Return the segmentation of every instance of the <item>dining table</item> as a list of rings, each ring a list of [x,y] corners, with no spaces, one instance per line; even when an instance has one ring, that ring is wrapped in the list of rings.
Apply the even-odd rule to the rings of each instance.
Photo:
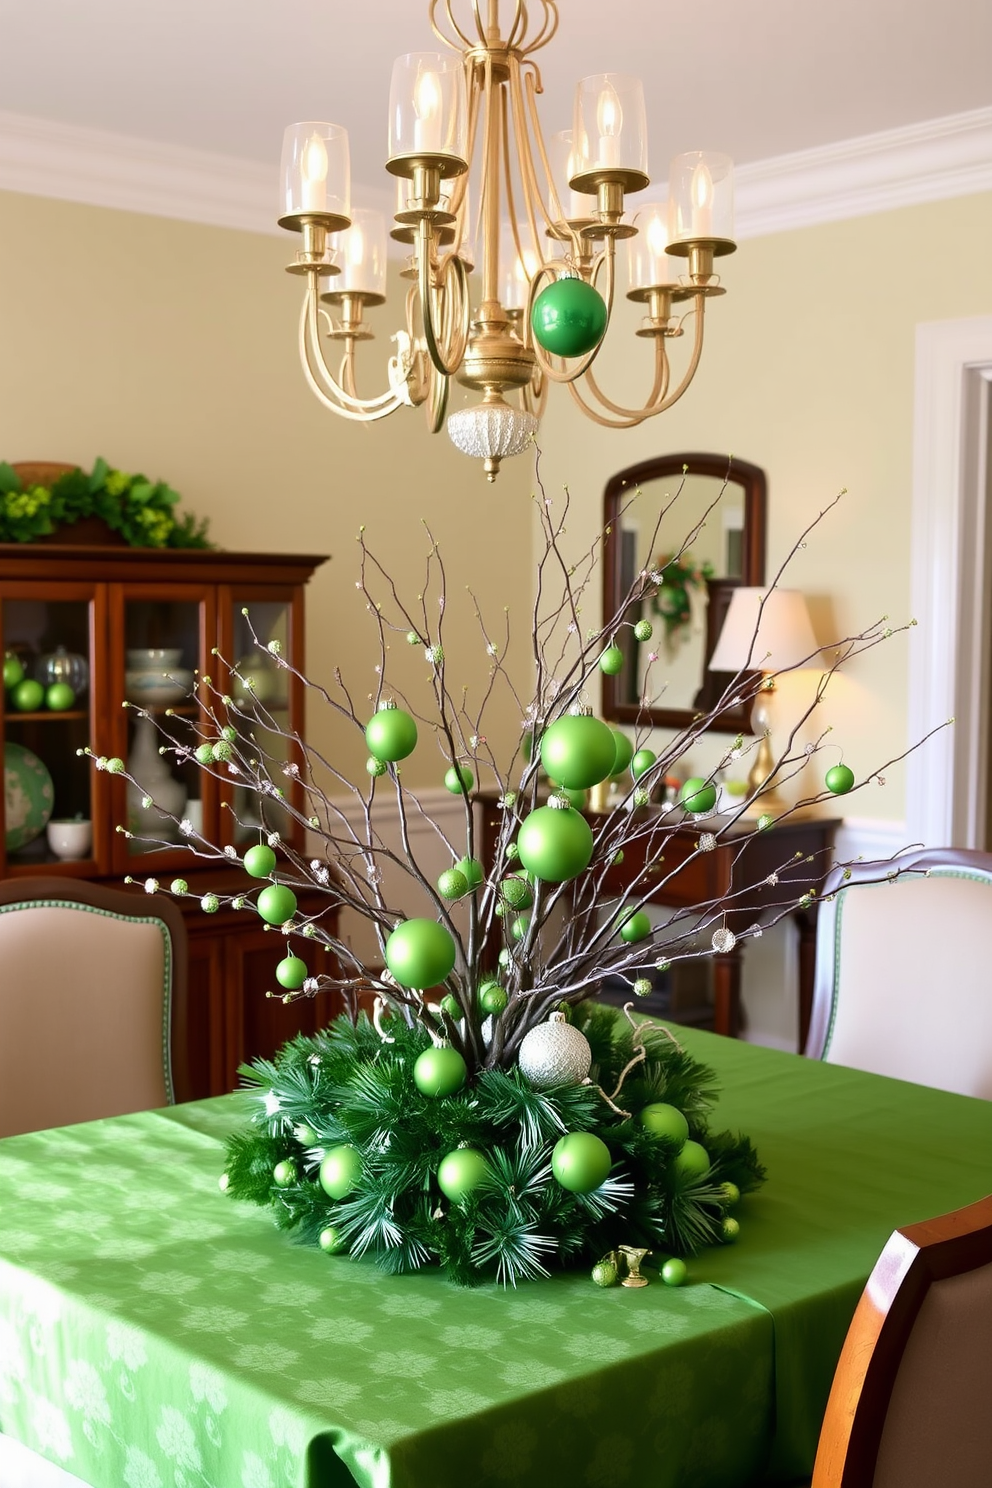
[[[738,1205],[739,1239],[691,1258],[685,1286],[665,1286],[648,1258],[646,1288],[597,1287],[588,1262],[517,1286],[456,1287],[435,1270],[391,1276],[362,1260],[295,1243],[266,1209],[231,1200],[220,1187],[226,1137],[245,1123],[255,1096],[247,1092],[0,1140],[0,1431],[94,1488],[511,1488],[718,1488],[794,1482],[810,1473],[830,1381],[853,1310],[892,1229],[963,1206],[992,1191],[992,1104],[673,1025],[673,1036],[714,1071],[720,1093],[712,1125],[749,1134],[767,1171],[767,1182]]]

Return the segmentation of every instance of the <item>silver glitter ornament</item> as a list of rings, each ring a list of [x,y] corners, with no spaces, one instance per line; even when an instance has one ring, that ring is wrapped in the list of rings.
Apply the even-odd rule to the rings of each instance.
[[[518,1066],[535,1089],[545,1089],[560,1085],[579,1083],[588,1075],[592,1060],[591,1047],[582,1032],[567,1022],[563,1013],[554,1012],[547,1022],[530,1030],[522,1040],[518,1054]]]

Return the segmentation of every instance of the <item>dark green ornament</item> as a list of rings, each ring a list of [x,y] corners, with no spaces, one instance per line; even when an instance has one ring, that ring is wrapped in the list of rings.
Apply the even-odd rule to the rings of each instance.
[[[536,298],[531,315],[531,326],[536,342],[549,354],[569,358],[583,356],[597,346],[605,333],[607,322],[607,309],[604,300],[595,288],[578,278],[566,277],[547,285]]]

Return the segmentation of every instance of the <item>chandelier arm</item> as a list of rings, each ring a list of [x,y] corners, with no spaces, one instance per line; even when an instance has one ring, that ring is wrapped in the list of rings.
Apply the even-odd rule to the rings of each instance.
[[[405,400],[399,392],[392,390],[373,399],[359,399],[351,396],[330,371],[319,343],[319,316],[318,293],[319,281],[314,275],[304,301],[300,322],[299,339],[300,358],[306,380],[314,393],[325,406],[347,418],[360,422],[371,421],[387,415],[402,405]]]
[[[499,156],[500,134],[499,120],[505,111],[500,93],[495,92],[491,56],[485,58],[483,89],[484,102],[482,156],[483,171],[479,210],[482,263],[482,304],[498,299],[499,205]]]
[[[535,248],[541,240],[535,209],[536,202],[546,230],[554,230],[555,224],[548,212],[538,179],[532,149],[527,117],[528,112],[549,188],[557,196],[534,101],[534,80],[538,70],[531,63],[527,74],[528,96],[532,105],[529,111],[524,100],[524,80],[519,61],[515,56],[510,59],[509,91],[513,114],[514,134],[518,149],[523,199]],[[516,221],[511,213],[518,254],[523,262]],[[507,151],[506,171],[509,178],[509,160]]]
[[[693,348],[689,363],[677,388],[665,397],[651,415],[665,411],[681,398],[693,379],[698,367],[703,349],[706,295],[697,292],[694,296],[694,335]]]
[[[705,295],[694,295],[697,307],[693,349],[689,363],[677,388],[671,393],[666,392],[652,405],[647,405],[640,411],[616,410],[626,415],[619,419],[611,419],[600,414],[586,403],[575,384],[570,384],[570,390],[583,411],[596,422],[605,427],[620,428],[634,427],[644,421],[665,411],[681,398],[692,381],[700,361],[703,345]],[[601,403],[606,407],[615,408],[597,389],[591,377],[587,377]]]
[[[430,0],[429,13],[429,19],[431,27],[436,37],[444,44],[453,50],[457,49],[456,45],[445,35],[436,22],[436,16],[439,0]],[[460,28],[454,18],[452,10],[452,0],[445,0],[445,11],[449,24],[457,36],[464,44],[466,48],[471,49],[475,44]]]
[[[463,260],[455,254],[447,255],[440,270],[441,282],[436,288],[432,282],[433,252],[433,237],[430,223],[422,218],[418,225],[418,264],[420,301],[425,340],[431,361],[438,372],[447,376],[453,374],[461,363],[468,343],[470,311],[467,283],[468,273]],[[448,324],[449,335],[444,335],[444,324],[446,317],[445,296],[452,293],[458,308],[458,329]]]
[[[443,427],[449,399],[450,378],[438,373],[430,363],[431,369],[429,395],[426,401],[425,409],[429,431],[433,434],[438,433]]]
[[[599,404],[609,412],[622,418],[639,422],[653,414],[655,404],[663,401],[667,393],[670,379],[670,364],[665,349],[663,336],[659,335],[655,339],[655,368],[652,386],[644,405],[639,409],[630,409],[612,402],[603,392],[597,382],[592,368],[586,373],[585,380],[591,392]]]
[[[560,371],[554,368],[540,344],[529,333],[531,314],[540,278],[546,273],[550,277],[554,267],[548,260],[543,263],[532,281],[527,313],[528,343],[534,351],[538,367],[549,380],[558,384],[572,384],[587,373],[602,346],[611,323],[615,282],[615,256],[612,238],[607,238],[605,247],[594,261],[590,281],[594,284],[605,261],[607,278],[607,293],[603,296],[607,309],[607,326],[603,336],[592,350],[577,360],[576,365]]]

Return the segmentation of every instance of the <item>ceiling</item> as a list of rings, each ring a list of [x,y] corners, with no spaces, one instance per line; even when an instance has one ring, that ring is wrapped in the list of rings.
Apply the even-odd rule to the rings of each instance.
[[[539,57],[545,85],[542,119],[547,133],[570,125],[573,84],[581,75],[604,70],[640,74],[646,83],[653,175],[664,177],[671,154],[690,148],[722,149],[741,164],[992,105],[992,4],[983,0],[861,0],[710,0],[706,6],[633,0],[559,0],[560,33]],[[434,49],[423,0],[185,0],[0,0],[3,110],[241,158],[276,167],[285,123],[319,117],[348,126],[356,187],[381,187],[391,59],[402,52]],[[457,12],[467,12],[470,0],[453,0]]]

